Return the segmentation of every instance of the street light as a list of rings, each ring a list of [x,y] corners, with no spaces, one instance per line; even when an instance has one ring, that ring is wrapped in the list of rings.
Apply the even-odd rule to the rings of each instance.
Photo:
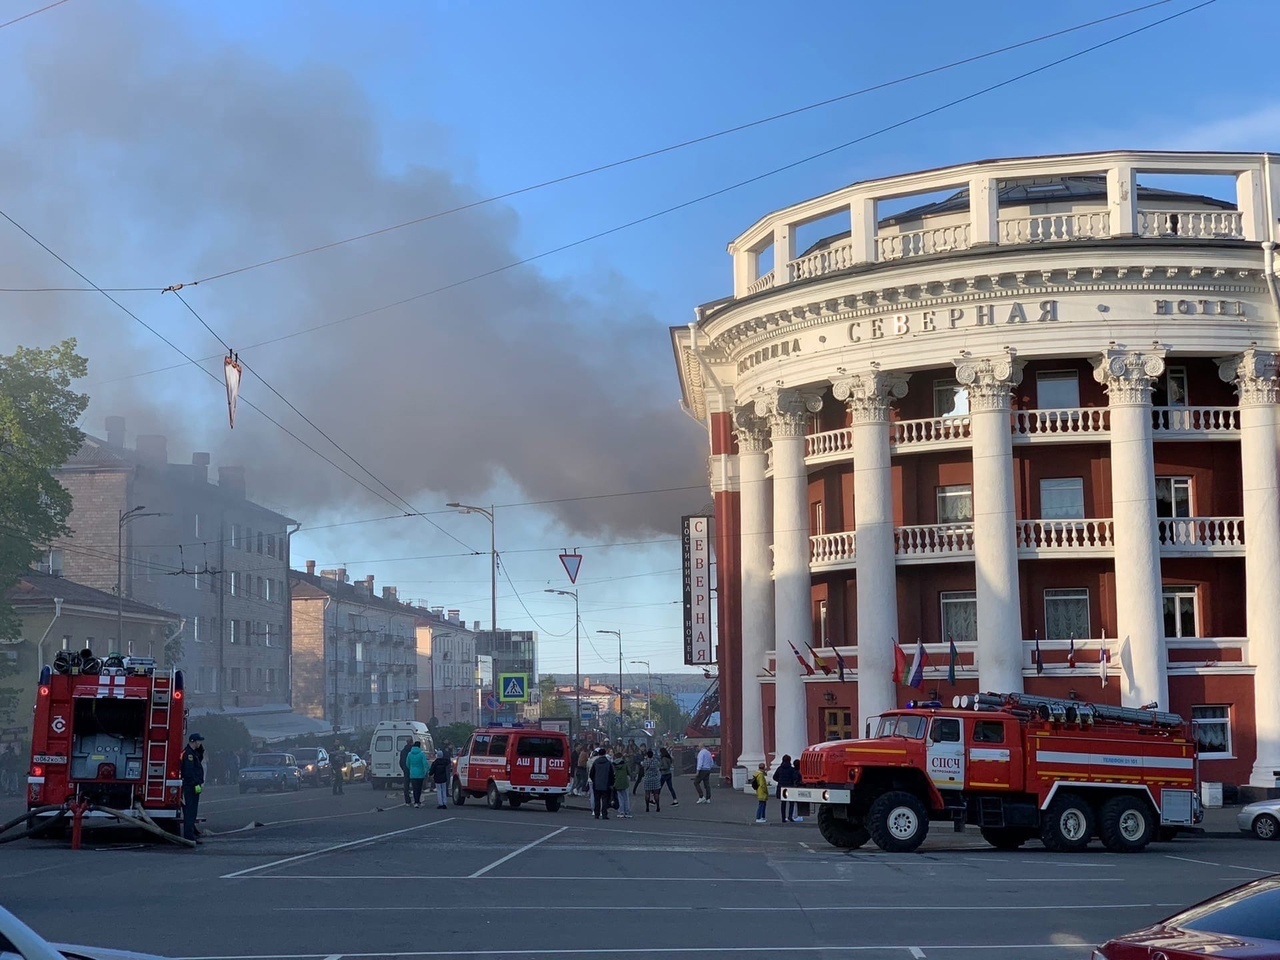
[[[123,588],[122,580],[123,528],[128,522],[144,517],[167,516],[168,514],[158,512],[144,513],[145,505],[140,505],[128,511],[119,510],[117,554],[117,582],[116,586],[117,606],[117,644],[120,648],[117,653],[125,655],[122,626]]]
[[[494,507],[486,508],[454,502],[450,502],[445,505],[460,511],[465,514],[476,513],[485,517],[491,524],[491,630],[496,633],[496,570],[497,566],[496,553],[496,524]]]
[[[579,600],[577,591],[570,591],[548,588],[544,592],[565,596],[571,596],[575,602],[575,701],[576,723],[580,733],[582,720],[581,707],[581,681],[580,658],[580,624],[578,612],[579,608]]]
[[[652,675],[650,671],[650,662],[646,660],[631,660],[630,664],[642,664],[646,666],[647,678],[646,718],[646,721],[651,721],[652,680]]]
[[[618,716],[619,726],[618,735],[620,739],[623,732],[623,670],[622,637],[621,632],[617,630],[596,630],[598,634],[615,636],[618,640]]]

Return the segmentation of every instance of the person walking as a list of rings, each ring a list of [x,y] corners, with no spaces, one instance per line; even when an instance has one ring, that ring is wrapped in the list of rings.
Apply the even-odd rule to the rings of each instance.
[[[437,801],[437,809],[447,809],[448,793],[448,781],[451,768],[451,761],[446,755],[446,751],[442,750],[437,752],[436,758],[432,761],[429,771],[430,776],[435,786]]]
[[[619,819],[631,819],[631,796],[630,792],[631,778],[629,759],[623,752],[616,750],[614,760],[615,782],[614,787]]]
[[[696,769],[694,782],[698,797],[697,804],[711,804],[711,788],[710,777],[714,764],[714,759],[708,747],[704,745],[699,750],[696,757]]]
[[[203,738],[201,734],[192,732],[181,756],[180,770],[183,798],[183,838],[200,844],[196,827],[199,799],[205,779]]]
[[[759,824],[767,824],[766,811],[769,794],[769,780],[765,763],[761,762],[752,778],[751,784],[755,789],[757,800],[757,814],[755,822]]]
[[[425,752],[422,750],[420,742],[414,741],[407,755],[406,764],[408,779],[412,787],[413,805],[416,809],[421,807],[421,797],[423,785],[429,766]]]
[[[593,760],[589,773],[589,779],[592,790],[592,798],[593,818],[609,820],[608,812],[616,779],[614,767],[610,758],[602,748]]]
[[[344,770],[349,762],[349,758],[342,745],[338,744],[330,755],[331,791],[332,795],[342,795],[344,791]]]
[[[673,784],[673,774],[674,764],[673,757],[665,746],[660,748],[659,765],[661,777],[659,791],[664,784],[669,789],[673,807],[679,803]]]
[[[792,765],[792,758],[788,755],[784,755],[777,770],[773,773],[773,779],[777,784],[777,795],[780,802],[781,822],[802,822],[803,818],[796,817],[796,802],[783,799],[782,792],[784,788],[795,786],[800,782],[799,774],[797,768]]]
[[[654,756],[653,751],[649,750],[645,753],[645,758],[642,763],[643,773],[643,786],[645,793],[645,808],[648,813],[652,802],[655,812],[660,812],[661,784],[661,773],[659,760]]]
[[[579,750],[576,777],[576,790],[579,796],[588,796],[589,780],[588,774],[591,754],[585,741]]]
[[[403,802],[405,806],[411,805],[410,795],[411,788],[409,772],[407,760],[409,754],[414,746],[414,742],[410,739],[405,742],[399,754],[399,765],[402,773],[403,783]]]

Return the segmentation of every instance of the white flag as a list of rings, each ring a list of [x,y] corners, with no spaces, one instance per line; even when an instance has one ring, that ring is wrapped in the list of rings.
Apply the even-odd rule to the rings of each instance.
[[[231,352],[224,360],[224,374],[226,385],[230,427],[234,429],[234,420],[242,373],[242,366],[235,353]]]

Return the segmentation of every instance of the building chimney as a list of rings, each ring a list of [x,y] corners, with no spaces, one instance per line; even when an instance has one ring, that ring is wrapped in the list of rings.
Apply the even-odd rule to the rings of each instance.
[[[201,452],[197,452],[192,454],[193,474],[193,478],[198,482],[202,484],[207,483],[208,479],[208,469],[211,459],[209,453]]]
[[[218,486],[231,496],[239,498],[244,498],[246,494],[245,477],[245,468],[240,466],[228,466],[218,468]],[[139,437],[139,444],[143,438]]]
[[[457,625],[462,626],[462,622],[460,618],[460,611],[455,609],[448,610],[448,621]]]
[[[136,451],[140,459],[147,464],[156,465],[164,465],[168,463],[167,454],[167,438],[162,435],[139,435],[136,439]]]
[[[336,578],[341,583],[347,583],[347,570],[344,566],[336,569]]]
[[[364,579],[365,587],[370,596],[374,596],[374,585],[375,575],[367,575]]]
[[[310,576],[314,576],[315,574],[316,561],[312,560],[307,560],[305,564],[306,568],[306,573]]]
[[[434,606],[430,608],[433,615],[439,618],[443,619],[444,609],[442,606]]]
[[[473,621],[473,625],[472,630],[474,632],[479,632],[481,628],[481,624],[480,621]]]
[[[394,602],[398,602],[398,591],[396,586],[387,586],[382,588],[382,596],[384,600],[389,600]]]
[[[107,441],[110,446],[123,449],[125,441],[125,426],[126,422],[124,417],[116,416],[109,416],[105,418],[105,423],[107,434]]]

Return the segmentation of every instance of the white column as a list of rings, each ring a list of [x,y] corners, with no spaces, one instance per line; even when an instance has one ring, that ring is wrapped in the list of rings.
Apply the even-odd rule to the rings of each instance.
[[[999,243],[998,219],[999,215],[999,181],[990,177],[973,177],[969,183],[970,203],[970,246],[975,247]]]
[[[774,232],[773,250],[774,262],[773,267],[775,288],[783,286],[790,282],[788,265],[796,256],[796,242],[794,232],[790,224],[782,224],[775,227]]]
[[[962,357],[954,361],[958,382],[969,389],[973,469],[972,486],[977,618],[977,662],[980,690],[1015,694],[1023,690],[1020,591],[1015,526],[1017,520],[1014,495],[1010,411],[1012,390],[1022,381],[1022,363],[1010,347],[1004,355],[991,358]]]
[[[768,416],[773,451],[775,644],[775,760],[785,753],[796,757],[808,744],[805,695],[799,665],[788,644],[793,643],[801,650],[812,633],[810,556],[805,453],[805,426],[808,413],[821,409],[821,397],[791,389],[781,389],[763,394],[755,403],[757,415]]]
[[[1257,747],[1250,785],[1270,789],[1280,786],[1280,687],[1280,605],[1276,601],[1275,575],[1280,568],[1280,467],[1277,462],[1277,402],[1280,398],[1280,357],[1252,349],[1219,365],[1221,378],[1236,385],[1240,407],[1244,526],[1248,537],[1245,562],[1246,594],[1246,617],[1250,659],[1254,667],[1254,694]]]
[[[1110,236],[1134,236],[1137,232],[1137,205],[1136,201],[1137,189],[1136,171],[1130,165],[1118,165],[1107,170],[1107,186]]]
[[[877,223],[876,212],[877,207],[875,197],[855,197],[850,203],[852,260],[855,264],[876,262],[876,252]]]
[[[1156,518],[1151,395],[1152,382],[1164,372],[1163,351],[1133,352],[1111,348],[1094,362],[1094,378],[1106,388],[1109,399],[1110,439],[1118,646],[1113,648],[1113,662],[1119,661],[1123,677],[1122,702],[1127,706],[1142,706],[1155,701],[1163,709],[1169,708],[1166,655],[1164,643],[1160,556]]]
[[[772,536],[769,511],[769,490],[765,475],[769,429],[766,421],[745,407],[738,407],[734,414],[738,449],[740,489],[741,679],[740,707],[742,722],[742,752],[736,763],[751,772],[765,759],[763,714],[759,678],[768,651],[773,644],[773,589],[770,579],[770,548]]]
[[[885,373],[874,366],[872,371],[833,381],[833,396],[848,402],[853,426],[855,536],[857,616],[858,731],[864,731],[867,719],[897,706],[892,674],[893,662],[892,644],[898,640],[898,626],[891,467],[888,424],[891,399],[904,397],[907,391],[906,377]]]

